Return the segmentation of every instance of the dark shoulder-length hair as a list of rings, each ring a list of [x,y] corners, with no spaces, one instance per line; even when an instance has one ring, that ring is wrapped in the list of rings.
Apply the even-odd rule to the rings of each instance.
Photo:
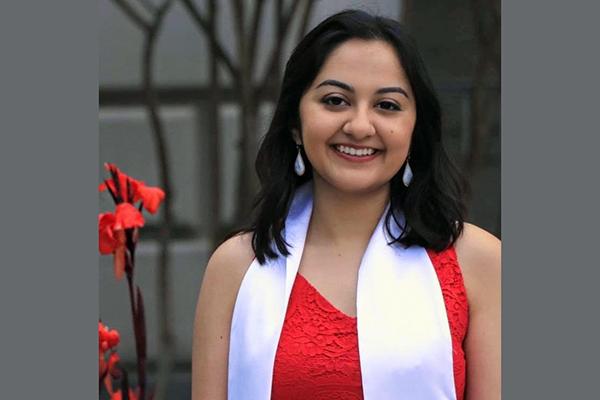
[[[290,255],[282,231],[295,188],[312,178],[312,168],[305,156],[306,171],[303,176],[297,176],[294,171],[294,161],[297,155],[297,149],[291,133],[292,128],[300,129],[299,106],[301,97],[310,86],[327,58],[336,47],[350,39],[381,40],[393,46],[410,82],[415,97],[417,116],[410,148],[410,163],[414,176],[408,188],[402,184],[403,166],[392,179],[390,186],[390,207],[385,219],[386,232],[392,239],[390,244],[397,243],[405,246],[418,245],[439,251],[453,244],[462,231],[465,211],[463,197],[465,182],[443,148],[441,140],[441,108],[421,58],[412,39],[400,23],[391,19],[372,15],[360,10],[345,10],[327,18],[307,34],[296,47],[286,65],[280,93],[270,126],[261,144],[255,164],[261,187],[255,201],[254,212],[249,227],[240,231],[253,233],[252,245],[258,261],[263,264],[267,258]],[[394,237],[391,227],[392,220],[399,224],[401,212],[405,217],[404,231]]]

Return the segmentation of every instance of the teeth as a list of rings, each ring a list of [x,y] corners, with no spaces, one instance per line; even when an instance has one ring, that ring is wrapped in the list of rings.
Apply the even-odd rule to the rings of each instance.
[[[350,147],[341,145],[337,145],[336,147],[337,151],[347,154],[355,156],[367,156],[372,155],[375,151],[374,149],[370,148],[359,149],[355,149]]]

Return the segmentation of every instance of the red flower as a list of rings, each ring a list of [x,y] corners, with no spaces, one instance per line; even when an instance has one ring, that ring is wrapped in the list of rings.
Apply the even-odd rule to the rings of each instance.
[[[143,227],[145,222],[142,214],[132,204],[128,203],[122,203],[117,206],[115,212],[115,219],[113,227],[113,230],[121,230],[126,229]]]
[[[134,179],[123,173],[113,164],[109,163],[105,163],[105,169],[111,173],[112,178],[108,179],[103,183],[99,185],[99,191],[104,191],[108,187],[113,194],[118,198],[119,202],[133,202],[133,198],[138,186],[144,183]],[[117,178],[115,183],[115,177]]]
[[[99,351],[104,352],[108,351],[115,348],[120,342],[120,337],[119,332],[115,329],[110,329],[99,320],[98,326],[99,340]]]
[[[105,167],[111,174],[113,178],[108,179],[103,183],[99,185],[99,191],[103,191],[108,188],[117,198],[117,202],[134,203],[141,200],[144,208],[153,214],[155,214],[164,198],[165,194],[163,190],[157,187],[146,186],[144,182],[134,179],[123,173],[113,164],[106,163]],[[117,176],[118,188],[113,177]]]
[[[117,366],[120,359],[116,352],[112,352],[107,363],[105,357],[105,353],[109,351],[114,350],[120,341],[120,336],[117,330],[113,329],[110,329],[99,320],[98,327],[99,339],[98,343],[99,347],[99,377],[101,378],[109,372],[113,377],[117,377],[121,374]]]
[[[143,207],[152,214],[156,213],[159,207],[165,196],[165,194],[163,190],[157,187],[152,187],[146,186],[142,184],[138,186],[134,196],[134,201],[142,200]]]
[[[116,230],[114,228],[117,219],[114,214],[110,213],[99,214],[99,249],[101,254],[113,254],[113,268],[116,279],[120,279],[123,277],[125,269],[126,245],[126,237],[124,229]]]
[[[101,254],[112,254],[115,250],[118,245],[118,241],[117,240],[113,229],[115,221],[115,215],[110,212],[106,213],[103,213],[98,216],[99,236],[99,250]]]
[[[106,213],[100,214],[98,218],[99,230],[99,249],[101,254],[114,254],[113,265],[116,279],[121,279],[125,271],[126,241],[125,229],[134,229],[134,241],[137,236],[137,228],[144,226],[144,219],[141,213],[132,205],[128,203],[122,203],[116,206],[115,214],[111,213]]]

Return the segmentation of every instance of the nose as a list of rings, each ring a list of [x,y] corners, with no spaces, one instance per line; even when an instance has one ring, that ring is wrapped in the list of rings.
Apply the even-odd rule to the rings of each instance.
[[[353,137],[358,140],[371,136],[375,134],[375,127],[372,122],[369,115],[369,110],[365,108],[361,108],[356,110],[348,120],[344,124],[342,129],[344,133]]]

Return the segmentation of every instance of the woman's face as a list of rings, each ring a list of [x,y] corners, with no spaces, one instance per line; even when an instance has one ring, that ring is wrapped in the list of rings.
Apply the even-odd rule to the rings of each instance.
[[[299,109],[301,125],[301,139],[306,154],[313,168],[315,184],[328,185],[340,191],[351,193],[364,193],[388,187],[389,182],[406,160],[416,119],[416,106],[410,84],[394,48],[384,41],[351,39],[338,46],[328,57],[311,85],[301,98]]]

